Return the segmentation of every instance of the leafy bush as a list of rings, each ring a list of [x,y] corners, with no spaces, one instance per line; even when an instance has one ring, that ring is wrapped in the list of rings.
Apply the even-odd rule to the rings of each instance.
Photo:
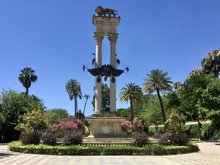
[[[172,135],[172,133],[168,132],[163,133],[165,134],[158,134],[158,137],[156,138],[159,138],[159,143],[162,144],[169,144],[170,143],[170,139]]]
[[[133,134],[135,141],[134,139],[134,144],[139,147],[143,147],[148,141],[148,136],[143,132],[141,133],[134,133],[134,136]]]
[[[187,146],[167,146],[156,144],[150,144],[145,147],[141,147],[123,146],[118,146],[100,147],[96,147],[74,146],[59,146],[37,145],[24,145],[20,142],[15,141],[8,144],[11,151],[27,153],[43,154],[58,155],[161,155],[176,154],[193,152],[198,151],[198,146],[195,144],[190,144]]]
[[[159,141],[160,144],[167,144],[178,145],[182,146],[180,145],[185,145],[189,142],[189,138],[187,134],[185,133],[181,134],[177,134],[169,132],[165,132],[167,133],[162,134]]]
[[[72,145],[81,144],[82,142],[82,132],[80,132],[76,130],[72,130],[70,131],[66,131],[64,134],[63,140],[65,145]]]
[[[30,133],[22,132],[20,136],[20,140],[21,140],[23,144],[39,144],[40,140],[40,133],[38,132],[32,132]]]
[[[55,135],[51,132],[48,131],[42,134],[42,140],[43,144],[54,145],[56,144],[56,139]]]
[[[46,117],[43,111],[44,110],[36,109],[38,110],[33,110],[24,114],[22,117],[22,122],[17,125],[16,128],[17,129],[20,131],[22,131],[28,133],[36,132],[44,130],[47,128],[46,120],[45,120],[46,118],[44,117]]]
[[[20,123],[20,117],[21,117],[26,113],[36,108],[41,109],[43,110],[44,108],[42,101],[35,96],[25,96],[25,95],[12,90],[4,90],[0,92],[1,112],[4,117],[4,121],[2,124],[2,129],[0,133],[1,134],[0,139],[0,141],[5,142],[11,141],[14,140],[18,140],[21,132],[15,129],[15,126]]]
[[[200,137],[201,137],[202,140],[216,140],[220,139],[220,136],[218,132],[220,132],[219,130],[216,130],[215,126],[214,128],[212,124],[202,124],[201,133]],[[197,124],[194,124],[190,125],[186,125],[186,129],[189,134],[190,138],[198,138],[198,126]]]

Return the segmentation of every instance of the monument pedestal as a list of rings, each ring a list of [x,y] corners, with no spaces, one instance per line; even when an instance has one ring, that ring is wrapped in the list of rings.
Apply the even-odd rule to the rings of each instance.
[[[114,116],[109,116],[93,115],[93,116],[87,119],[90,124],[90,134],[88,138],[117,138],[126,137],[126,136],[121,130],[121,122],[125,120],[125,119],[120,117]]]

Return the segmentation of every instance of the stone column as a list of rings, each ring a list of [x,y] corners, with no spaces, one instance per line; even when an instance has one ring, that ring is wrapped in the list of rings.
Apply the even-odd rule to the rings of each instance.
[[[100,67],[102,64],[102,41],[104,37],[104,34],[101,32],[96,32],[93,34],[95,34],[94,38],[96,39],[96,54],[95,59],[96,67]],[[98,82],[97,83],[97,79],[98,75],[96,78],[95,89],[95,114],[100,114],[102,110],[102,81]]]
[[[108,37],[110,41],[110,65],[114,68],[118,67],[117,66],[116,61],[116,44],[118,36],[118,33],[109,33]],[[113,78],[115,78],[115,82],[112,82],[110,79],[110,112],[115,113],[116,111],[116,77]],[[112,75],[111,78],[112,80]]]

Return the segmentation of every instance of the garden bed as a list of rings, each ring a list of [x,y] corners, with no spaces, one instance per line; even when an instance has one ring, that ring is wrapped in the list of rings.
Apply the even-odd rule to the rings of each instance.
[[[155,144],[150,144],[144,147],[121,146],[119,146],[99,147],[91,146],[82,146],[78,145],[72,146],[60,146],[38,145],[24,145],[20,142],[19,141],[15,141],[10,143],[9,142],[9,147],[10,151],[26,153],[39,154],[60,155],[163,155],[176,154],[180,154],[194,152],[199,151],[198,145],[195,143],[190,143],[186,146],[170,146]]]

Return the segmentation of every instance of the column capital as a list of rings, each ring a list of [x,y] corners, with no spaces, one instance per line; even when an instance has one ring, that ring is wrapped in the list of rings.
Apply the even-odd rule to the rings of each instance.
[[[96,43],[101,43],[104,37],[104,33],[102,32],[94,32],[94,38],[96,39]]]
[[[111,44],[114,43],[118,42],[117,41],[118,35],[118,33],[109,33],[108,36],[108,38]]]

